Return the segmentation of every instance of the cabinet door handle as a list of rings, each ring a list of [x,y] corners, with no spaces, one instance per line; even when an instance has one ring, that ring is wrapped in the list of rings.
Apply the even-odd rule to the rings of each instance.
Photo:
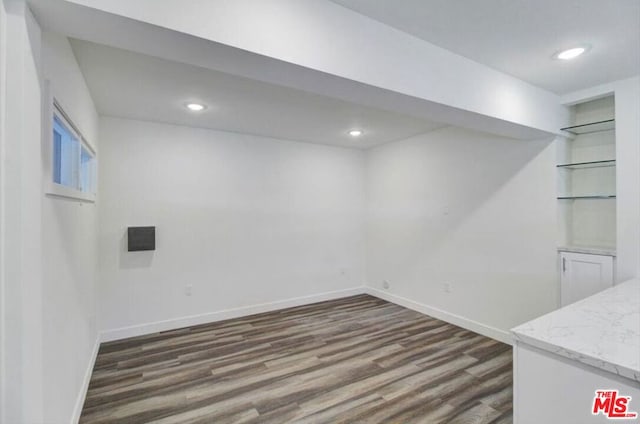
[[[566,258],[562,258],[562,270],[564,274],[566,271]]]

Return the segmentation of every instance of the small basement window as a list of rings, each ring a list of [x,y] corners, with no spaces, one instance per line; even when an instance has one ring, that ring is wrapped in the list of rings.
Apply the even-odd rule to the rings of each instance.
[[[70,122],[60,107],[56,103],[53,115],[51,157],[52,183],[48,192],[49,194],[89,201],[95,201],[96,185],[96,156],[93,150]]]

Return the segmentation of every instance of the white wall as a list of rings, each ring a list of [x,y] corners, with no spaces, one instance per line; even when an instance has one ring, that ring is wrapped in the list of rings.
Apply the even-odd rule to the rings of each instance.
[[[616,148],[617,232],[617,239],[616,278],[619,283],[640,275],[640,76],[615,83],[616,137]]]
[[[0,421],[3,421],[7,415],[8,389],[8,382],[6,378],[7,360],[6,341],[7,337],[6,316],[6,275],[4,271],[4,265],[6,257],[6,246],[4,242],[6,227],[5,221],[6,215],[4,202],[6,187],[4,183],[5,179],[5,173],[1,171],[4,167],[4,152],[6,147],[5,130],[5,125],[6,97],[5,93],[6,85],[7,41],[7,14],[5,8],[5,0],[1,0],[0,3],[0,152],[2,163],[0,167],[0,284]]]
[[[98,139],[98,115],[90,93],[69,42],[66,37],[56,33],[43,32],[43,58],[44,78],[51,80],[51,87],[53,95],[81,132],[84,137],[97,149]]]
[[[43,322],[44,380],[43,385],[44,415],[48,422],[68,422],[79,413],[84,397],[87,373],[93,365],[94,351],[97,345],[96,302],[95,296],[97,279],[97,205],[46,195],[43,201],[43,226],[42,241],[45,254],[43,258],[44,273],[43,284]],[[66,37],[50,33],[43,33],[43,77],[49,81],[52,94],[82,134],[92,146],[98,147],[98,116],[89,92]],[[43,143],[51,140],[48,134],[43,134]],[[43,175],[44,180],[49,180],[51,175]]]
[[[555,151],[550,140],[523,142],[450,127],[372,149],[368,152],[367,173],[368,216],[367,237],[367,282],[372,288],[424,305],[424,309],[485,334],[508,339],[507,331],[514,326],[551,310],[557,306],[555,171]],[[389,281],[390,290],[383,290],[383,280]],[[444,291],[444,283],[450,283],[450,293]]]
[[[43,102],[46,98],[44,79],[50,79],[56,97],[86,137],[95,144],[97,140],[97,114],[66,38],[43,33],[23,0],[3,0],[0,16],[0,92],[2,96],[0,125],[2,160],[0,168],[0,262],[0,320],[2,361],[0,423],[62,423],[75,421],[86,389],[85,381],[97,339],[94,292],[96,279],[97,221],[96,207],[44,196],[43,186],[50,175],[44,175],[44,142],[51,142],[45,129],[51,116],[43,115]]]
[[[101,329],[107,331],[107,339],[189,324],[196,315],[203,321],[211,320],[215,312],[360,287],[364,281],[364,153],[358,150],[271,139],[239,134],[103,117],[100,122],[100,262],[99,317]],[[126,252],[126,226],[156,225],[156,250],[151,252]],[[192,285],[192,296],[185,295],[186,285]]]
[[[2,407],[0,411],[0,422],[7,423],[42,422],[43,418],[42,279],[42,205],[40,147],[41,130],[40,115],[40,28],[22,0],[3,0],[5,41],[2,65],[4,75],[0,92],[3,97],[0,179],[0,241],[1,264],[0,269],[2,333]]]

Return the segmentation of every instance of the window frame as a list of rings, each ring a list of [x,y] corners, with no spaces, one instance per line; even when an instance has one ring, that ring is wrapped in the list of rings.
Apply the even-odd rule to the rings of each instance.
[[[43,138],[46,158],[43,171],[45,194],[49,196],[65,198],[84,202],[95,203],[97,199],[97,186],[98,182],[97,155],[96,149],[87,141],[61,106],[53,96],[49,96],[49,101],[45,102],[48,110],[44,113],[46,125],[42,126],[46,134]],[[81,174],[81,158],[83,149],[92,157],[92,184],[91,191],[85,191],[54,182],[54,164],[55,160],[54,147],[54,119],[58,119],[69,132],[78,140],[80,147],[80,155],[78,159],[78,173]],[[78,175],[79,181],[82,177]]]

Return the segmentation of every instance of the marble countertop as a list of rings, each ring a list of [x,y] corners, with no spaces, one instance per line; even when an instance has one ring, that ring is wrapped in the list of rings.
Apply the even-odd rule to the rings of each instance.
[[[512,329],[513,337],[518,341],[609,372],[640,382],[640,279],[635,279],[617,285],[609,289],[550,313]]]

